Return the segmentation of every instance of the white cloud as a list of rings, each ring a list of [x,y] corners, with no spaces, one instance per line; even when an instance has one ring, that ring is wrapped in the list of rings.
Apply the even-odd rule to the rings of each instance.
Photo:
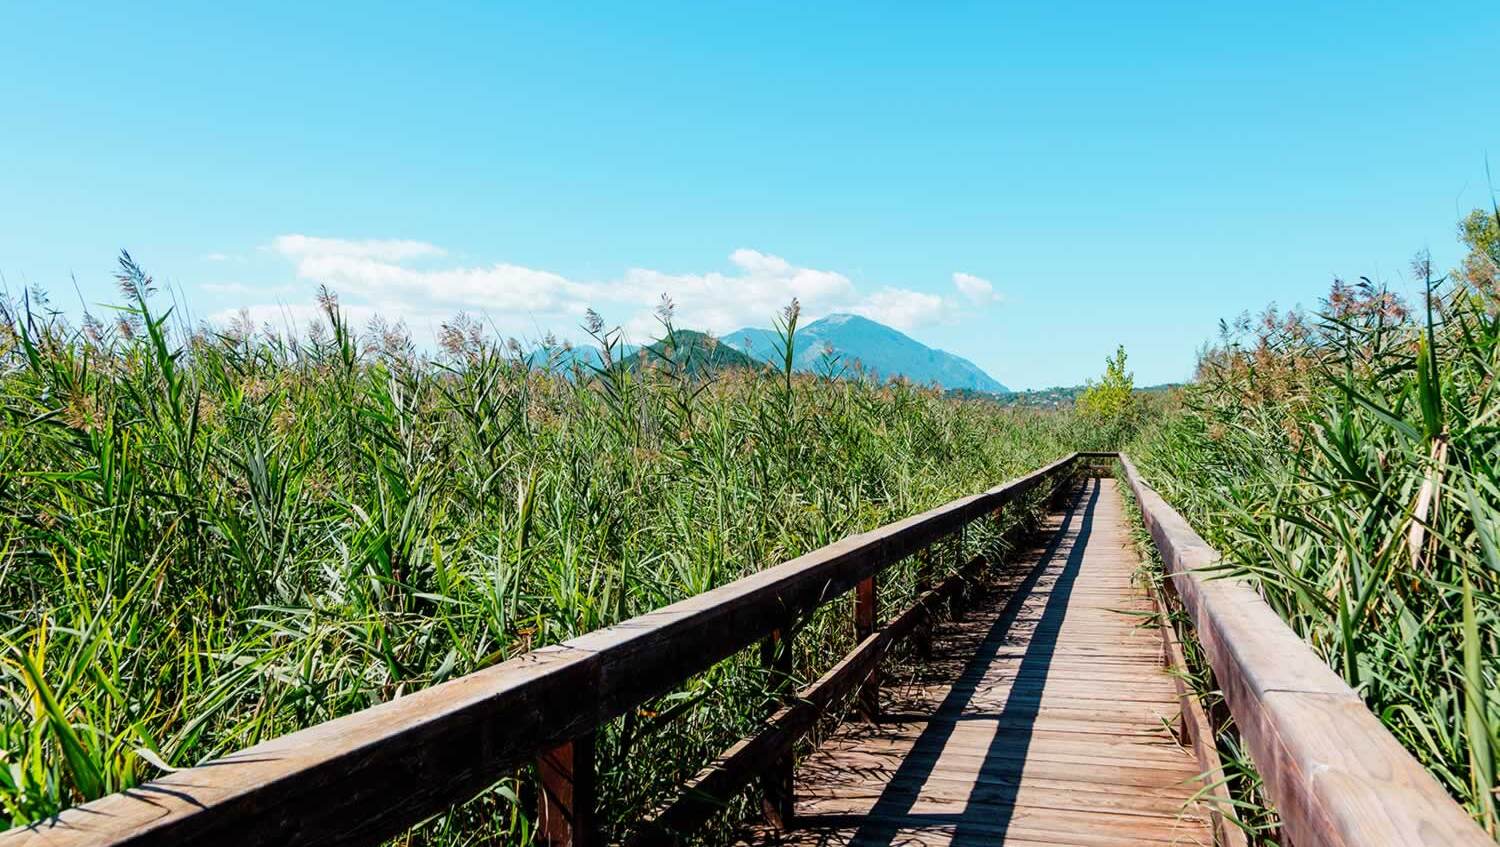
[[[269,295],[281,295],[293,293],[295,289],[289,285],[261,285],[251,284],[235,281],[226,282],[210,282],[202,283],[197,287],[208,293],[228,296],[253,297],[263,297]]]
[[[341,294],[373,299],[387,299],[424,306],[446,306],[500,312],[523,312],[543,314],[562,312],[582,312],[583,304],[592,292],[592,288],[552,273],[504,263],[489,266],[426,270],[415,269],[391,262],[362,257],[335,255],[307,255],[298,260],[297,269],[299,278],[327,286]]]
[[[620,280],[593,285],[596,302],[643,310],[634,314],[626,326],[636,335],[656,328],[649,310],[665,292],[673,301],[679,325],[725,333],[747,326],[769,326],[773,318],[795,298],[810,318],[837,311],[850,311],[860,299],[853,281],[841,273],[796,266],[781,257],[741,248],[728,256],[738,273],[671,274],[643,268],[630,268]]]
[[[962,272],[954,272],[951,277],[955,286],[962,295],[972,303],[979,305],[999,301],[1003,297],[994,291],[993,285],[989,280],[970,274]]]
[[[297,234],[289,234],[276,237],[270,246],[272,250],[292,258],[315,256],[336,256],[350,258],[361,258],[389,262],[400,262],[416,258],[439,257],[446,255],[446,251],[435,245],[425,242],[412,240],[384,239],[352,240],[316,237]]]
[[[854,312],[905,330],[956,316],[959,304],[952,297],[889,286],[866,294],[844,273],[795,265],[782,257],[742,247],[728,255],[730,270],[699,273],[670,273],[647,268],[631,268],[615,279],[581,282],[553,272],[507,263],[478,266],[435,266],[428,260],[446,256],[444,249],[426,242],[398,240],[350,240],[290,234],[277,237],[268,248],[294,262],[296,277],[309,286],[328,285],[347,307],[375,310],[390,320],[404,319],[413,329],[436,325],[459,311],[484,314],[501,332],[530,335],[549,330],[573,336],[590,306],[624,327],[634,339],[649,336],[659,328],[653,315],[663,293],[672,299],[679,326],[725,333],[746,326],[767,326],[794,297],[801,303],[806,321],[835,312]],[[252,307],[252,319],[280,324],[291,315],[302,325],[316,314],[301,307],[262,304]],[[214,316],[232,318],[236,309]]]
[[[952,301],[937,295],[901,289],[886,289],[876,292],[849,310],[900,330],[909,330],[921,325],[938,322],[952,316],[955,305]]]

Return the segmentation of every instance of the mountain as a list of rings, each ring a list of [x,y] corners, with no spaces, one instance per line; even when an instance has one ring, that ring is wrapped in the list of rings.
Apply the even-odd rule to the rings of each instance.
[[[613,352],[616,365],[636,369],[645,366],[663,367],[669,360],[684,368],[689,375],[695,376],[740,367],[757,368],[761,362],[703,332],[679,329],[675,333],[675,346],[663,338],[645,346],[621,345]],[[586,371],[602,367],[602,358],[598,348],[590,346],[570,347],[537,347],[531,355],[535,367],[545,367],[557,372],[569,373],[577,366]]]
[[[866,373],[873,372],[881,377],[901,376],[921,384],[937,383],[946,389],[966,389],[994,393],[1008,392],[1007,388],[968,360],[944,351],[928,347],[896,330],[872,320],[851,314],[833,314],[800,328],[796,334],[794,366],[802,370],[819,370],[827,350],[832,350],[842,367],[851,368],[857,361]],[[723,336],[724,341],[757,360],[769,362],[777,358],[780,344],[776,331],[757,328],[745,328]]]
[[[759,362],[739,350],[704,333],[690,330],[676,329],[674,333],[675,346],[666,339],[658,340],[640,350],[645,354],[636,353],[629,358],[632,363],[662,366],[670,361],[684,368],[689,375],[698,375],[706,372],[716,372],[724,369],[741,367],[754,368],[759,366]]]
[[[1000,405],[1008,407],[1053,408],[1073,406],[1078,397],[1088,388],[1087,384],[1074,386],[1055,386],[1050,388],[1013,391],[989,398]],[[1183,383],[1162,383],[1133,389],[1136,395],[1164,395],[1182,387]],[[964,392],[951,392],[960,395]]]

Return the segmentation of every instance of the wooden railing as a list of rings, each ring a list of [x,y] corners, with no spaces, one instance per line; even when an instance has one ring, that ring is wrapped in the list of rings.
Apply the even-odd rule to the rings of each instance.
[[[267,741],[237,753],[65,811],[51,820],[0,834],[0,845],[155,845],[200,844],[355,845],[377,843],[482,791],[508,772],[534,760],[540,782],[539,837],[553,843],[598,844],[594,739],[595,729],[758,641],[772,670],[789,671],[791,629],[810,612],[853,589],[857,647],[814,684],[793,695],[756,735],[737,744],[690,782],[678,801],[654,815],[639,840],[653,844],[694,827],[755,778],[762,778],[770,819],[791,814],[791,749],[828,705],[859,686],[864,709],[875,709],[873,693],[881,657],[896,639],[919,631],[928,613],[961,589],[963,576],[956,573],[921,595],[916,604],[882,627],[876,616],[877,577],[882,571],[1068,472],[1079,458],[1076,453],[1015,480],[873,531],[849,537],[770,569],[618,624],[347,716]]]
[[[655,812],[635,841],[660,844],[696,827],[757,777],[772,821],[791,815],[791,750],[831,703],[858,689],[862,709],[873,711],[880,659],[897,639],[920,633],[932,610],[962,592],[963,569],[924,591],[914,605],[883,626],[876,616],[878,574],[1042,485],[1056,482],[1082,461],[1118,460],[1178,595],[1283,823],[1283,842],[1298,845],[1494,845],[1492,841],[1388,732],[1351,689],[1244,582],[1208,571],[1220,558],[1141,478],[1127,456],[1114,453],[1077,453],[996,488],[835,544],[628,621],[348,716],[318,725],[70,810],[48,821],[0,834],[0,845],[373,844],[478,793],[518,766],[535,761],[540,784],[539,836],[554,843],[598,844],[595,729],[758,641],[770,670],[788,678],[792,626],[818,607],[853,589],[857,647],[813,684],[784,698],[786,705],[691,780],[675,802]]]
[[[1120,454],[1119,462],[1176,592],[1193,623],[1196,636],[1282,822],[1283,844],[1311,847],[1318,845],[1495,845],[1493,841],[1369,711],[1359,696],[1298,637],[1247,583],[1214,569],[1221,558],[1141,477],[1128,457]]]

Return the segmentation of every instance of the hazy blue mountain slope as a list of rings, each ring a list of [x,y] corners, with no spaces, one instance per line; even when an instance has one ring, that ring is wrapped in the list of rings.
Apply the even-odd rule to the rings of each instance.
[[[613,351],[615,365],[635,369],[647,366],[665,367],[670,361],[693,376],[711,374],[731,368],[760,367],[759,360],[752,358],[733,346],[719,341],[702,332],[677,329],[675,348],[663,338],[644,346],[621,345]],[[604,363],[598,347],[589,346],[567,347],[537,347],[530,355],[533,366],[569,374],[577,366],[587,371],[600,369]]]
[[[806,325],[797,332],[795,366],[804,370],[816,370],[829,349],[846,369],[857,363],[867,372],[873,372],[882,377],[903,376],[917,383],[937,383],[946,389],[966,389],[998,393],[1007,391],[1006,387],[968,360],[947,352],[928,347],[898,331],[870,319],[848,314],[834,314]],[[778,356],[779,342],[774,330],[746,328],[724,335],[724,341],[757,359],[768,361]]]
[[[759,361],[769,361],[779,356],[780,340],[775,330],[748,327],[723,336],[722,340],[749,356]]]
[[[632,367],[650,366],[665,367],[671,362],[692,375],[709,374],[731,368],[760,367],[757,361],[731,345],[726,344],[701,332],[679,329],[675,333],[675,347],[663,338],[643,348],[645,356],[636,355],[630,360]]]

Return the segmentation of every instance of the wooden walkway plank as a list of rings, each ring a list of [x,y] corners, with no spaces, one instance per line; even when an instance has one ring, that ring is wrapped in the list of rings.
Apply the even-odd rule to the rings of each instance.
[[[879,721],[843,725],[797,768],[795,819],[791,829],[750,828],[741,843],[796,845],[1092,845],[1209,845],[1213,843],[1209,811],[1194,798],[1202,787],[1197,760],[1172,735],[1180,713],[1175,685],[1162,666],[1160,637],[1142,624],[1155,606],[1132,576],[1139,565],[1119,491],[1111,479],[1089,479],[1082,485],[1063,513],[1051,516],[1049,541],[998,573],[961,620],[936,627],[931,661],[886,679]]]

